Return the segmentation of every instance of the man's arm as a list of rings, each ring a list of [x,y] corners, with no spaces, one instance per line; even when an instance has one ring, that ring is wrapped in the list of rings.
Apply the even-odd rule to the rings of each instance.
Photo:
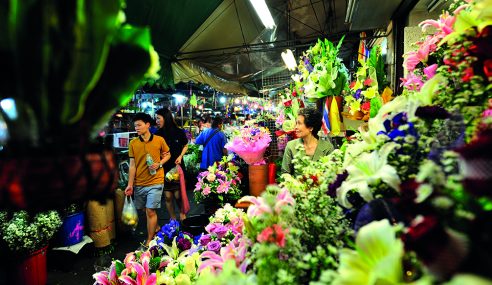
[[[133,193],[133,185],[136,171],[136,167],[134,158],[130,158],[130,162],[128,180],[128,184],[125,190],[125,194],[128,196],[132,195]]]

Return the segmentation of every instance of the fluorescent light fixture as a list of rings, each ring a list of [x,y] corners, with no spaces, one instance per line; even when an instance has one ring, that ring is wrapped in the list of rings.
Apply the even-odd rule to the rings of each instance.
[[[222,96],[221,98],[220,96],[219,102],[222,104],[226,103],[226,97]]]
[[[352,23],[353,16],[354,12],[356,9],[358,5],[359,0],[348,0],[348,2],[346,14],[345,23]]]
[[[254,8],[257,14],[264,26],[268,29],[273,29],[276,25],[268,7],[266,4],[265,0],[250,0],[250,1]]]
[[[284,62],[288,69],[294,71],[297,67],[296,59],[295,58],[292,51],[289,49],[285,50],[287,51],[281,53],[282,58]]]
[[[0,101],[0,106],[3,110],[7,117],[11,120],[16,120],[18,117],[18,113],[16,107],[15,100],[11,98],[7,98]]]

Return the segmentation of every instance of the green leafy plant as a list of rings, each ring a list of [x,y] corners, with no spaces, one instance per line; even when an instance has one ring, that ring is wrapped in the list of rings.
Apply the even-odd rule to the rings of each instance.
[[[0,59],[3,66],[0,76],[0,99],[10,98],[11,110],[1,110],[8,127],[10,147],[35,147],[51,145],[58,142],[62,146],[77,144],[84,141],[107,120],[116,107],[125,105],[130,99],[139,82],[145,75],[152,76],[159,67],[156,63],[157,56],[150,43],[150,34],[148,28],[135,28],[125,24],[120,0],[100,1],[89,0],[82,2],[10,1],[7,5],[0,5],[0,25],[3,34],[0,44]]]
[[[14,213],[9,221],[7,212],[0,212],[0,234],[10,251],[24,253],[30,253],[48,244],[49,241],[57,231],[61,225],[62,221],[58,212],[54,211],[43,212],[36,214],[32,220],[26,211],[20,211]]]

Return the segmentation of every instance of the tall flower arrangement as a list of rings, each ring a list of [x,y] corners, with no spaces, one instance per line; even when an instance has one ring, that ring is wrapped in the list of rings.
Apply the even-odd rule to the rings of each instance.
[[[218,162],[210,167],[205,171],[198,173],[198,181],[195,186],[194,193],[196,202],[201,202],[208,198],[217,198],[222,205],[226,203],[226,201],[235,200],[239,199],[241,192],[239,185],[241,181],[238,173],[239,167],[232,161],[233,155],[227,157],[223,157],[222,161]]]
[[[358,111],[363,113],[366,120],[370,117],[374,117],[377,113],[382,104],[388,102],[391,96],[391,92],[389,89],[385,89],[388,84],[385,73],[384,64],[381,53],[381,46],[374,46],[371,51],[370,56],[367,60],[359,60],[360,66],[357,71],[355,80],[350,85],[348,95],[344,97],[344,98],[349,108],[350,115],[356,115]]]
[[[238,155],[248,164],[260,164],[264,163],[264,154],[271,141],[270,134],[266,128],[261,127],[249,126],[245,126],[238,131],[231,141],[228,142],[225,146],[226,149],[232,151]]]
[[[299,91],[303,90],[304,96],[311,100],[315,100],[329,96],[334,96],[341,95],[342,91],[346,89],[348,80],[348,72],[342,61],[338,56],[340,48],[343,42],[343,37],[336,46],[331,42],[326,39],[323,41],[319,39],[316,44],[303,54],[299,62],[298,68],[300,75],[293,78]]]

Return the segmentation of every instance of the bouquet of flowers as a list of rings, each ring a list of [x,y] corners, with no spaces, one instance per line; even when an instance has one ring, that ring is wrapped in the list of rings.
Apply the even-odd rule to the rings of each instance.
[[[351,83],[349,87],[350,89],[347,96],[345,96],[345,100],[349,108],[349,113],[357,119],[362,119],[363,116],[366,121],[369,117],[369,113],[373,118],[381,106],[383,102],[386,103],[391,95],[390,89],[386,89],[387,83],[384,68],[384,63],[381,54],[381,48],[378,46],[374,46],[371,51],[370,56],[366,61],[359,60],[360,66],[357,71],[356,76],[356,80]],[[382,91],[385,90],[383,96],[379,95],[384,92]],[[360,113],[364,113],[361,117]]]
[[[228,200],[235,200],[239,199],[241,192],[238,185],[241,181],[238,172],[239,169],[232,160],[233,156],[232,155],[225,157],[219,162],[209,167],[206,171],[199,173],[198,177],[198,181],[195,186],[194,193],[196,202],[201,202],[208,198],[217,197],[220,204],[224,204]]]
[[[244,214],[244,212],[240,209],[233,208],[230,204],[226,204],[223,208],[218,209],[214,215],[210,219],[210,224],[204,229],[208,232],[200,237],[199,241],[203,251],[212,251],[219,254],[221,247],[228,245],[231,241],[236,240],[242,237],[244,224],[242,219]]]
[[[46,245],[62,224],[61,216],[55,211],[41,212],[35,215],[33,219],[30,218],[28,213],[24,211],[15,212],[9,221],[7,212],[2,211],[0,214],[0,234],[3,240],[11,251],[15,252],[30,253]]]
[[[326,39],[324,41],[318,40],[317,44],[304,53],[299,63],[298,68],[301,75],[292,77],[298,88],[303,88],[304,94],[308,99],[315,100],[329,96],[334,96],[341,95],[343,90],[347,88],[348,72],[342,61],[338,56],[339,51],[344,38],[342,38],[336,47],[331,42]]]
[[[176,166],[166,173],[165,177],[166,181],[171,182],[179,182],[179,173]]]
[[[268,130],[264,128],[251,126],[246,126],[241,128],[238,135],[237,135],[230,141],[225,145],[225,148],[238,154],[247,164],[251,165],[257,163],[264,163],[263,156],[265,152],[271,141],[271,138]]]

